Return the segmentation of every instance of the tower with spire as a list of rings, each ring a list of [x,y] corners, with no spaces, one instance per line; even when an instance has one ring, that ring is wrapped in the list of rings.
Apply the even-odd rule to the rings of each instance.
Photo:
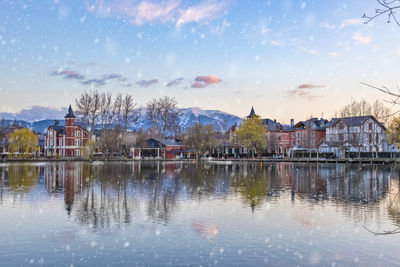
[[[254,110],[253,105],[250,112],[250,113],[247,117],[247,119],[250,119],[254,117],[255,115],[256,117],[256,114]]]
[[[65,116],[65,125],[60,125],[61,122],[55,121],[54,125],[49,126],[45,135],[45,143],[44,148],[46,156],[75,157],[81,156],[82,147],[89,141],[90,135],[88,131],[82,127],[76,124],[76,117],[73,112],[71,104],[68,109],[68,112]]]
[[[71,147],[75,146],[75,135],[74,137],[75,132],[75,128],[76,118],[73,112],[71,105],[69,105],[68,113],[65,116],[65,145]],[[67,156],[72,156],[74,155],[74,151],[70,150],[67,150],[66,152]]]

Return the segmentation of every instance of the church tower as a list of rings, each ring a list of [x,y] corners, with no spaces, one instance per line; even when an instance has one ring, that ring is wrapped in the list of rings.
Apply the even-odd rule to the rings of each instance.
[[[256,114],[254,110],[253,105],[250,112],[250,113],[247,117],[247,119],[250,119],[254,117],[255,115],[256,117]]]
[[[75,127],[76,118],[72,110],[71,106],[70,104],[68,111],[68,112],[65,117],[65,146],[69,146],[71,147],[75,145],[74,143],[75,139],[74,137]],[[66,156],[74,156],[74,150],[72,149],[66,149]]]

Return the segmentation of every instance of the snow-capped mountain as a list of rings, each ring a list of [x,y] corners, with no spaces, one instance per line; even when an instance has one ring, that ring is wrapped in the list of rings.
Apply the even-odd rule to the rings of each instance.
[[[179,125],[184,129],[188,128],[189,126],[194,124],[200,122],[207,125],[209,124],[213,125],[216,131],[225,131],[229,129],[229,128],[236,123],[239,124],[241,123],[242,119],[234,115],[224,112],[216,110],[204,110],[200,108],[196,107],[194,108],[190,108],[180,109],[179,121]],[[143,107],[140,111],[140,115],[139,119],[135,124],[130,127],[131,130],[148,129],[152,126],[151,122],[147,120],[146,115],[146,111]]]
[[[18,124],[28,126],[34,130],[43,133],[49,126],[54,124],[54,120],[59,120],[60,125],[64,125],[64,117],[67,112],[67,108],[60,108],[60,109],[48,107],[34,106],[28,109],[25,109],[17,113],[0,113],[0,119],[4,119],[6,125],[18,121]],[[234,115],[224,112],[216,110],[206,110],[197,107],[191,108],[180,109],[179,124],[184,130],[191,125],[200,122],[203,124],[209,124],[213,125],[216,131],[227,131],[234,123],[241,124],[242,119]],[[138,130],[142,129],[146,130],[152,126],[151,122],[147,120],[145,108],[141,108],[139,112],[140,114],[138,121],[129,127],[130,130]]]
[[[64,119],[64,117],[67,112],[67,108],[43,107],[45,106],[32,106],[32,107],[25,109],[21,110],[20,112],[14,113],[0,112],[0,119],[11,120],[19,120],[28,122],[32,122],[45,120],[49,119],[53,120],[57,120]]]

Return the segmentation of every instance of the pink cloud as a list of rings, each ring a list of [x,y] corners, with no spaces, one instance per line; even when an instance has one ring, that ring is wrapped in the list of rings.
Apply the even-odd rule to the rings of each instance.
[[[300,97],[309,100],[314,100],[321,97],[321,96],[314,95],[310,90],[316,89],[319,88],[324,88],[327,86],[321,85],[310,84],[302,84],[298,86],[294,89],[290,90],[287,91],[289,97]]]
[[[186,9],[180,11],[180,15],[176,23],[176,26],[179,27],[185,24],[193,22],[198,22],[196,23],[205,22],[211,20],[216,17],[221,10],[226,6],[226,3],[222,2],[211,1],[207,1],[205,2],[195,6],[189,7]]]
[[[149,0],[97,0],[91,1],[87,0],[83,0],[88,11],[102,17],[115,17],[119,19],[130,19],[133,24],[138,25],[155,22],[166,23],[170,22],[175,23],[176,27],[179,27],[190,22],[205,23],[215,18],[226,5],[225,2],[221,2],[212,0],[206,0],[205,2],[189,7],[186,1],[178,0],[167,0],[163,1]]]
[[[209,75],[207,76],[197,76],[191,86],[193,88],[203,88],[216,83],[220,83],[222,80],[213,75]]]
[[[322,85],[306,84],[302,84],[298,86],[297,89],[308,89],[323,88],[327,86]]]

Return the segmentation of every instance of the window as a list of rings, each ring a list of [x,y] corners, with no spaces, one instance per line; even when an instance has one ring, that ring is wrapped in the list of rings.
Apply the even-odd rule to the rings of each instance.
[[[376,133],[376,141],[375,139],[376,144],[379,144],[379,135],[380,134]]]
[[[75,133],[76,137],[80,137],[80,132],[79,131],[75,131],[77,132]]]
[[[291,135],[292,138],[295,138],[295,134],[294,131]]]
[[[343,133],[339,133],[339,141],[343,142],[344,141],[344,137]]]
[[[53,137],[53,132],[54,131],[50,130],[49,135],[51,137]]]
[[[369,127],[368,125],[369,130],[372,130],[372,123],[369,123]]]
[[[296,145],[295,144],[295,141],[293,139],[292,141],[292,146]]]
[[[344,124],[345,123],[341,122],[339,124],[339,129],[342,130],[344,129]]]
[[[315,132],[311,132],[311,137],[315,137]]]

